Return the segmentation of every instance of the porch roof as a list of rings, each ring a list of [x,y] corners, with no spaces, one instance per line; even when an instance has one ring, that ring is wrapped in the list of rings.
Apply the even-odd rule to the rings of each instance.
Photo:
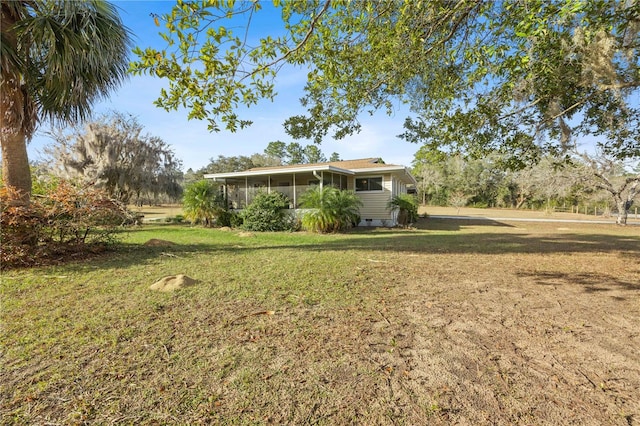
[[[293,167],[287,168],[285,165],[281,168],[272,168],[250,169],[246,171],[240,172],[219,173],[213,174],[205,174],[204,178],[216,181],[221,179],[234,178],[240,178],[258,176],[276,175],[311,172],[328,171],[350,175],[355,175],[353,171],[327,165],[298,165],[298,167]]]
[[[378,158],[367,158],[363,159],[321,163],[290,165],[270,167],[253,168],[245,171],[224,173],[204,174],[204,179],[211,179],[215,181],[223,181],[226,179],[237,179],[241,178],[288,174],[320,172],[325,171],[347,175],[353,175],[367,173],[378,173],[382,172],[395,173],[402,177],[406,182],[416,184],[415,180],[404,166],[383,164]]]

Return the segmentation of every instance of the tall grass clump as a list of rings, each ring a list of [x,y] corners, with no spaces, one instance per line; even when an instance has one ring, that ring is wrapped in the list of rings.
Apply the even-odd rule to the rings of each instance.
[[[317,186],[310,189],[301,196],[301,206],[309,211],[304,214],[302,218],[302,225],[304,229],[314,232],[329,233],[344,231],[358,224],[360,220],[359,209],[362,205],[362,202],[355,192],[347,190],[341,190],[332,186],[325,186],[321,188]]]

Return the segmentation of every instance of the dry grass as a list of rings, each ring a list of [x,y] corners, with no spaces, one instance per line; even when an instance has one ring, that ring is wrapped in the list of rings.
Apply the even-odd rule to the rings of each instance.
[[[422,206],[418,209],[420,214],[457,216],[484,217],[509,218],[526,219],[524,218],[547,219],[590,221],[610,221],[615,224],[616,217],[615,213],[607,215],[600,213],[596,216],[593,212],[589,214],[556,211],[552,209],[550,210],[511,209],[485,208],[478,208],[466,207],[459,209],[452,207],[428,206]],[[638,209],[633,207],[629,213],[628,223],[640,224],[640,213]]]
[[[175,226],[146,227],[130,233],[122,250],[90,263],[8,272],[2,279],[2,327],[0,387],[0,415],[3,424],[497,424],[640,424],[640,303],[640,239],[638,228],[579,224],[539,224],[426,220],[415,230],[364,230],[345,235],[262,234],[241,238],[237,233]],[[158,294],[147,289],[158,277],[182,272],[200,281],[198,285],[170,294]],[[172,247],[146,247],[141,244],[152,237],[177,242]]]
[[[166,218],[171,218],[179,215],[183,215],[184,213],[181,205],[177,204],[169,204],[171,205],[149,206],[145,206],[141,207],[135,206],[129,206],[130,210],[138,214],[143,216],[143,221],[148,222],[160,221]]]

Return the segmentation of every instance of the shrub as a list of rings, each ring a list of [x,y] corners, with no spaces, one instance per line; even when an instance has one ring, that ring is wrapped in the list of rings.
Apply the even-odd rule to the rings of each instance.
[[[216,225],[223,227],[225,226],[228,227],[237,228],[242,226],[243,222],[242,218],[239,214],[234,211],[229,210],[225,210],[219,214],[216,220]]]
[[[194,224],[201,223],[205,226],[212,226],[219,215],[226,211],[224,200],[222,195],[212,182],[205,180],[201,180],[188,185],[185,189],[183,197],[183,209],[185,213],[185,217]]]
[[[165,223],[179,224],[183,223],[185,218],[184,217],[183,215],[177,215],[173,216],[170,216],[165,218]]]
[[[234,212],[232,216],[230,218],[230,226],[233,228],[239,228],[243,226],[244,221],[243,216],[235,212]]]
[[[302,195],[301,200],[302,207],[310,210],[303,215],[302,220],[302,227],[310,231],[326,233],[343,231],[357,225],[360,221],[359,208],[362,204],[360,198],[352,191],[344,190],[340,190],[332,186],[324,186],[322,189],[317,186],[310,189]]]
[[[106,242],[112,238],[115,228],[126,222],[130,214],[123,204],[109,197],[106,192],[92,186],[76,187],[63,181],[56,189],[45,198],[44,205],[44,212],[48,227],[44,229],[49,231],[51,240],[64,244],[71,243],[81,243]]]
[[[252,202],[243,210],[242,215],[243,223],[241,228],[251,231],[278,231],[293,230],[295,227],[295,218],[288,211],[289,201],[286,195],[279,192],[266,193],[260,191],[254,198]]]
[[[394,211],[398,210],[398,225],[406,226],[417,221],[418,217],[418,203],[416,198],[409,194],[400,194],[393,197],[387,204],[387,209]]]
[[[9,206],[8,190],[4,187],[0,192],[0,234],[2,241],[2,250],[0,257],[2,268],[31,265],[45,261],[55,256],[59,258],[73,254],[101,250],[108,244],[116,241],[116,234],[120,227],[131,215],[123,205],[107,197],[106,193],[91,186],[77,187],[63,181],[44,195],[34,197],[28,206]]]

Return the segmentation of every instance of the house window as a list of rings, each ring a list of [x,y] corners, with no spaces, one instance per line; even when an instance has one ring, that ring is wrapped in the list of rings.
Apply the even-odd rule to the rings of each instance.
[[[383,183],[381,175],[380,177],[376,177],[358,178],[355,179],[355,183],[356,191],[383,191]]]

